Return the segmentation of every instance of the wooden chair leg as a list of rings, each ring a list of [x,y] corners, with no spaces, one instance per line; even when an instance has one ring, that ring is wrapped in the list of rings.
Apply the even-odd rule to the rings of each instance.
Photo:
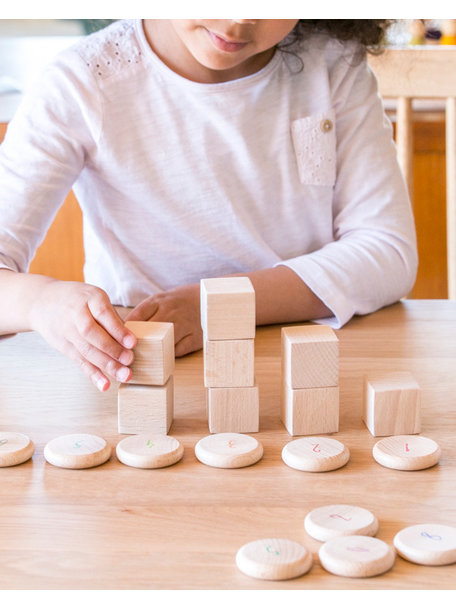
[[[448,277],[448,298],[452,300],[456,300],[456,98],[452,97],[447,99],[446,104],[446,184],[447,188],[446,192],[447,202],[447,255]]]
[[[397,102],[396,119],[396,136],[398,160],[407,184],[410,198],[413,200],[413,134],[412,111],[412,99],[405,97],[399,97]]]

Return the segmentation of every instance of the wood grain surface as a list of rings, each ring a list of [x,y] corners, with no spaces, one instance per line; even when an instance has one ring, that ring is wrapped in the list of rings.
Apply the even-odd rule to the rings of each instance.
[[[260,392],[260,432],[254,435],[264,446],[264,457],[256,464],[244,469],[226,470],[205,466],[196,459],[193,446],[208,433],[202,351],[175,361],[175,417],[170,433],[184,445],[184,459],[169,468],[153,470],[134,469],[119,462],[114,451],[108,463],[84,471],[59,469],[45,462],[42,451],[49,440],[60,435],[83,432],[101,435],[114,447],[124,437],[117,432],[116,385],[101,395],[72,363],[46,345],[38,334],[30,333],[0,340],[0,430],[22,432],[33,440],[36,450],[32,460],[16,467],[0,469],[1,501],[0,589],[452,589],[456,588],[456,566],[417,566],[398,556],[392,569],[381,576],[364,580],[338,577],[325,571],[318,562],[320,543],[306,534],[303,523],[307,512],[326,504],[353,504],[370,510],[379,520],[378,538],[392,545],[395,534],[407,526],[430,522],[453,526],[456,517],[455,446],[456,414],[456,303],[447,301],[406,301],[362,318],[356,318],[337,333],[340,343],[340,431],[333,436],[350,448],[351,460],[341,469],[324,473],[309,473],[288,468],[281,459],[282,447],[291,440],[280,421],[280,325],[258,329],[255,347],[255,370]],[[422,389],[422,434],[439,442],[443,457],[435,467],[420,471],[394,471],[378,465],[371,455],[375,441],[362,421],[363,375],[369,371],[411,371]],[[313,553],[313,568],[303,577],[281,582],[255,580],[242,574],[235,565],[235,555],[243,544],[263,538],[288,538],[304,545]]]

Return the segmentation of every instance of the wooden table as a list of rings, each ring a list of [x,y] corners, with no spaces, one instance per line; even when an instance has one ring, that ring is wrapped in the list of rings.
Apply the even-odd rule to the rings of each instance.
[[[288,468],[281,460],[281,449],[290,439],[279,418],[280,356],[280,326],[258,329],[256,344],[256,374],[260,389],[260,432],[255,436],[264,444],[264,459],[247,469],[224,470],[207,467],[195,459],[194,444],[207,433],[201,352],[176,361],[175,421],[170,433],[185,444],[184,460],[168,469],[138,470],[122,465],[115,456],[98,468],[80,471],[59,469],[46,463],[42,454],[46,442],[59,435],[77,432],[98,433],[115,446],[122,437],[117,434],[116,387],[101,396],[74,364],[48,347],[38,335],[31,333],[0,340],[0,429],[24,432],[36,443],[34,459],[17,467],[0,469],[0,589],[456,589],[456,565],[439,567],[416,566],[398,557],[392,570],[378,578],[350,579],[331,575],[320,567],[317,554],[320,543],[307,536],[302,524],[307,511],[322,505],[342,502],[360,505],[373,511],[380,521],[379,538],[389,543],[402,527],[432,521],[456,526],[456,302],[410,300],[352,321],[339,332],[340,352],[341,425],[336,437],[349,447],[352,460],[342,469],[326,473],[305,473]],[[439,466],[411,473],[381,468],[370,455],[375,440],[361,421],[363,373],[375,370],[411,370],[422,387],[422,434],[438,441],[443,452]],[[235,567],[235,551],[246,542],[265,537],[286,537],[302,543],[314,552],[314,566],[304,577],[284,582],[260,581],[246,577]]]

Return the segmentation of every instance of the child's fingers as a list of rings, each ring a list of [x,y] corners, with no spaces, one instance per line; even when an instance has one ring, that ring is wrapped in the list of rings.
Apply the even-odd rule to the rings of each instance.
[[[127,382],[131,376],[131,370],[117,360],[108,355],[105,351],[101,350],[89,342],[77,336],[73,340],[73,345],[77,352],[80,359],[78,362],[82,367],[85,361],[101,371],[103,373],[116,379],[120,382]]]
[[[108,357],[125,365],[130,365],[133,360],[133,352],[126,349],[105,330],[92,316],[88,310],[87,313],[78,317],[75,322],[76,333],[71,339],[81,353],[86,357],[91,348],[94,348],[105,353]]]
[[[68,342],[67,341],[63,351],[71,360],[78,364],[80,368],[92,381],[95,386],[102,392],[106,391],[110,385],[109,379],[94,365],[85,359],[74,345]]]
[[[127,349],[132,349],[136,344],[137,340],[135,335],[125,327],[124,323],[112,305],[107,295],[101,290],[96,290],[92,295],[88,301],[88,306],[91,314],[96,321],[100,325],[120,344]]]
[[[158,311],[159,305],[157,301],[154,296],[153,296],[143,301],[132,310],[127,316],[125,320],[128,321],[147,321]]]
[[[178,341],[175,346],[175,353],[176,357],[181,357],[193,352],[202,348],[202,340],[200,341],[199,337],[194,334],[188,334]]]
[[[127,366],[131,364],[133,360],[133,351],[125,349],[100,325],[94,319],[89,312],[76,322],[76,333],[72,336],[71,341],[84,360],[88,361],[105,373],[115,378],[121,382],[125,382],[131,377],[131,372]]]

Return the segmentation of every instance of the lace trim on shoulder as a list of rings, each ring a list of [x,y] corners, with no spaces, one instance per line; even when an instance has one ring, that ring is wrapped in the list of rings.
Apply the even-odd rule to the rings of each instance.
[[[95,77],[104,80],[132,65],[142,62],[142,50],[135,34],[135,27],[133,21],[121,21],[109,26],[105,29],[90,35],[82,41],[78,49],[79,54],[86,64],[92,71]]]

